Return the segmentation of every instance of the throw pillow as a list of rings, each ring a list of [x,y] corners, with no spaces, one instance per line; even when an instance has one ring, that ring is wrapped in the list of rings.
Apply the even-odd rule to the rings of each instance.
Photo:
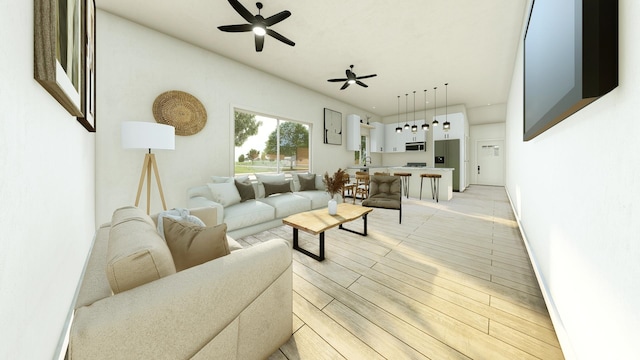
[[[316,190],[315,181],[316,175],[314,174],[297,174],[300,185],[300,190],[298,191],[305,191]]]
[[[183,221],[178,221],[171,218],[165,218],[164,232],[168,247],[171,252],[177,271],[183,270],[229,254],[230,252],[226,238],[226,233],[227,227],[225,223],[211,227],[204,227]]]
[[[259,173],[255,175],[258,181],[258,187],[257,185],[258,193],[256,194],[256,198],[263,198],[269,195],[265,195],[264,183],[267,182],[271,183],[285,181],[285,174],[261,174]]]
[[[220,204],[225,207],[239,203],[242,200],[239,193],[233,181],[229,183],[211,183],[207,184],[212,194],[212,200]]]
[[[268,182],[263,183],[265,190],[265,197],[267,197],[274,194],[291,192],[291,186],[289,182],[287,181],[283,181],[279,182],[267,183]]]
[[[244,182],[241,182],[237,180],[235,180],[235,185],[237,189],[241,199],[240,202],[244,202],[250,199],[255,199],[255,192],[252,183],[248,180]]]
[[[233,177],[215,176],[211,176],[212,182],[215,183],[233,183],[235,179],[236,180],[243,182],[249,179],[249,175],[242,175],[244,176],[239,176],[235,178]]]

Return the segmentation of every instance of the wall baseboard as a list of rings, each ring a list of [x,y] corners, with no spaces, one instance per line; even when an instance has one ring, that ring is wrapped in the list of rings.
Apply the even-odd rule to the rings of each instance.
[[[529,259],[534,270],[535,275],[543,296],[547,308],[565,359],[570,360],[576,360],[578,359],[571,344],[570,339],[554,301],[549,288],[541,276],[539,267],[535,256],[532,251],[520,218],[518,213],[516,211],[515,205],[506,186],[505,188],[509,201],[511,207],[517,222],[519,230],[526,248]]]

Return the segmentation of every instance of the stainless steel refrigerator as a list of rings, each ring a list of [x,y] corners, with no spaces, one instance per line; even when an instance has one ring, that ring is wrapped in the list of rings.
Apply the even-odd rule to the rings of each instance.
[[[450,139],[448,140],[436,140],[434,145],[435,167],[438,168],[453,168],[452,180],[453,184],[453,191],[460,191],[460,139]]]

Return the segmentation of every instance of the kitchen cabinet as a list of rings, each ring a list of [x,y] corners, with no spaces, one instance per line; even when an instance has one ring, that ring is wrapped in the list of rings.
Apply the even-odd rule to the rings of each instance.
[[[403,130],[402,135],[404,143],[409,142],[422,142],[426,141],[426,132],[422,130],[421,126],[423,122],[423,120],[416,120],[416,125],[418,126],[418,130],[414,133],[409,130]],[[412,125],[413,123],[409,124]]]
[[[373,153],[381,153],[385,151],[385,124],[378,122],[374,122],[370,124],[374,127],[370,131],[370,151]]]
[[[398,124],[394,123],[392,124],[385,124],[384,152],[392,153],[393,152],[405,152],[405,143],[406,143],[404,135],[401,133],[396,133],[395,129]]]
[[[438,120],[439,124],[437,127],[431,126],[433,133],[433,140],[462,139],[464,138],[464,117],[463,113],[451,113],[447,115],[444,114],[433,117]],[[443,126],[445,119],[449,121],[451,125],[449,131],[444,131]]]

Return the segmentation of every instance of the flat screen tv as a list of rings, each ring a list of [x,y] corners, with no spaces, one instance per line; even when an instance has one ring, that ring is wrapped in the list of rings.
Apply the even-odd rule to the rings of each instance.
[[[524,42],[524,141],[530,140],[618,86],[618,0],[534,0],[529,16]]]

